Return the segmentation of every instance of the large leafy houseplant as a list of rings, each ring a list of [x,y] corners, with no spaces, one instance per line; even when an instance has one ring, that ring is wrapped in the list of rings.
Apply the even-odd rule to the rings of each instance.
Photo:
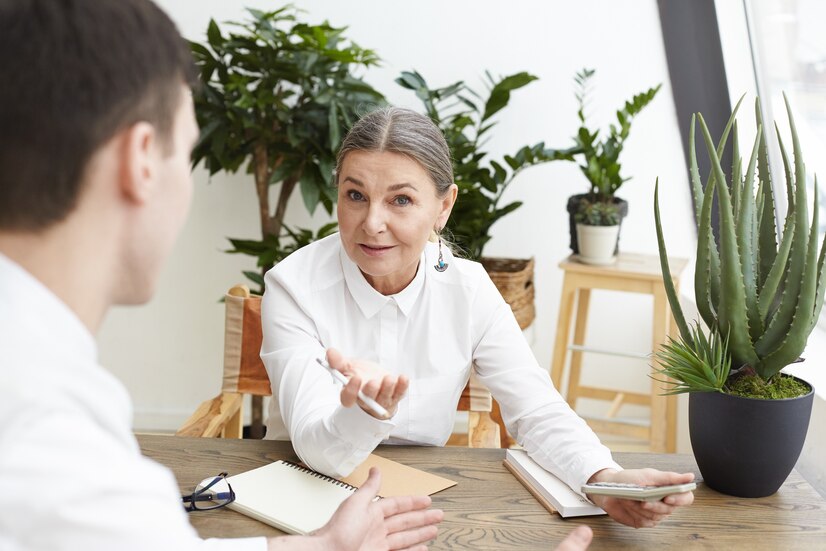
[[[344,37],[345,28],[332,27],[328,22],[313,26],[298,20],[298,11],[289,5],[277,10],[266,12],[250,9],[248,21],[227,23],[231,30],[224,32],[214,20],[209,21],[206,43],[190,42],[191,50],[200,71],[201,88],[194,93],[195,110],[202,133],[192,155],[193,167],[202,161],[211,175],[221,171],[233,173],[244,167],[252,176],[257,194],[261,239],[229,239],[233,247],[228,252],[255,256],[260,271],[244,271],[245,275],[260,287],[254,292],[263,293],[263,274],[275,263],[302,245],[332,232],[336,224],[327,224],[316,232],[284,226],[284,218],[289,200],[297,187],[310,214],[321,204],[330,214],[336,197],[332,182],[336,154],[343,136],[362,110],[370,104],[383,102],[383,97],[358,76],[358,71],[377,63],[375,52],[360,47]],[[263,437],[263,405],[260,397],[253,397],[250,436]],[[270,201],[270,186],[279,186],[275,206]]]
[[[824,265],[826,242],[818,248],[818,203],[816,190],[810,224],[807,201],[805,165],[791,109],[786,99],[792,141],[793,161],[777,129],[776,135],[785,170],[787,206],[782,232],[778,241],[773,186],[782,181],[770,172],[765,126],[757,102],[756,111],[757,132],[747,166],[740,157],[735,109],[716,148],[702,115],[696,115],[713,169],[704,188],[701,183],[694,147],[695,119],[690,129],[690,178],[696,201],[698,227],[695,290],[698,311],[711,333],[710,339],[686,323],[670,274],[659,209],[658,188],[655,192],[655,221],[665,288],[681,336],[657,354],[662,374],[672,378],[671,392],[690,392],[689,426],[695,455],[707,484],[727,493],[749,497],[773,494],[789,474],[802,448],[811,411],[813,391],[809,385],[780,371],[799,359],[821,312],[826,284]],[[728,178],[719,162],[732,129],[734,161]],[[693,352],[711,348],[708,342],[722,342],[723,355],[715,354],[715,361]],[[712,203],[718,202],[719,245],[715,240]]]
[[[298,20],[299,12],[290,5],[270,12],[249,9],[249,19],[242,22],[229,22],[227,31],[211,20],[207,28],[207,43],[190,42],[191,49],[200,71],[201,87],[195,94],[195,109],[202,133],[192,156],[194,166],[202,161],[211,174],[221,171],[233,173],[244,167],[252,176],[257,192],[261,239],[230,239],[233,248],[229,252],[256,256],[260,272],[244,272],[250,279],[263,287],[262,273],[290,252],[313,239],[330,233],[335,225],[324,226],[316,234],[308,230],[286,228],[284,218],[289,200],[296,188],[300,189],[304,204],[311,214],[320,203],[330,214],[336,197],[332,184],[335,156],[343,136],[362,110],[370,105],[383,102],[383,96],[360,78],[359,71],[377,63],[378,58],[372,50],[361,48],[344,36],[345,28],[334,27],[326,22],[314,26]],[[280,186],[274,206],[270,200],[270,186]]]
[[[632,122],[654,98],[662,85],[655,86],[635,95],[616,111],[616,124],[610,124],[607,132],[601,134],[599,129],[593,130],[589,128],[585,111],[591,91],[591,79],[596,71],[585,68],[575,75],[576,90],[575,94],[578,106],[577,115],[580,124],[574,137],[575,160],[589,184],[589,189],[586,193],[574,195],[569,199],[568,208],[570,215],[571,247],[574,253],[579,253],[576,229],[576,216],[595,204],[616,205],[620,213],[620,221],[627,213],[628,206],[625,201],[616,196],[617,191],[631,178],[622,176],[619,157],[629,136]]]

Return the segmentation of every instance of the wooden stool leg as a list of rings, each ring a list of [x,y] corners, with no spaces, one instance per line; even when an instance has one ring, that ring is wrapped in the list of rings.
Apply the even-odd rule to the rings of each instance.
[[[580,345],[584,345],[585,341],[586,332],[591,290],[587,288],[579,288],[577,295],[577,308],[574,333],[573,344]],[[579,385],[581,372],[583,353],[577,350],[573,350],[571,354],[571,367],[566,396],[567,401],[572,408],[576,410],[576,402],[579,395]]]
[[[667,400],[667,409],[666,420],[667,426],[666,451],[670,453],[675,453],[677,449],[677,396],[669,396]],[[668,315],[668,327],[667,334],[672,338],[677,339],[681,336],[669,304],[667,305]],[[679,297],[679,280],[675,280],[674,285]]]
[[[566,272],[563,281],[563,286],[561,296],[555,343],[552,357],[551,370],[551,375],[552,383],[559,392],[562,393],[561,385],[567,352],[568,340],[570,331],[571,317],[573,310],[573,303],[576,290],[570,278]]]
[[[659,453],[676,451],[669,448],[669,440],[675,440],[674,436],[669,437],[669,432],[675,432],[670,423],[674,420],[669,418],[669,400],[673,401],[673,397],[662,395],[663,390],[657,381],[651,380],[651,410],[650,447],[651,451]],[[657,350],[665,340],[668,331],[670,312],[663,285],[654,285],[653,293],[654,299],[652,350]]]
[[[497,401],[493,398],[492,402],[492,406],[490,414],[490,418],[499,425],[500,446],[505,449],[510,448],[516,444],[515,440],[508,432],[502,417],[500,407]]]

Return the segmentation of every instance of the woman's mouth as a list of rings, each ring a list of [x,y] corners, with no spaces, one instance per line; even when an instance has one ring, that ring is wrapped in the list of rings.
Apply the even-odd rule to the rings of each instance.
[[[366,255],[376,257],[381,256],[393,248],[395,246],[383,246],[377,245],[359,244],[360,248]]]

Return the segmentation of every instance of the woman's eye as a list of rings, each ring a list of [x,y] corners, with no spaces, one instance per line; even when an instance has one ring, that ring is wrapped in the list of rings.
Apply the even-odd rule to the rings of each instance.
[[[362,193],[358,191],[354,190],[348,190],[347,193],[348,198],[355,201],[360,201],[364,199],[364,197]]]
[[[394,204],[401,206],[405,206],[411,203],[411,199],[407,196],[403,195],[399,196],[398,196],[393,199]]]

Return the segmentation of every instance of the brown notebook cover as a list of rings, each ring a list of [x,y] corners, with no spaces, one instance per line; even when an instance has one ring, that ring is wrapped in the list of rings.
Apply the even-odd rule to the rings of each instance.
[[[340,480],[355,487],[359,487],[366,481],[371,467],[378,467],[381,472],[381,486],[378,494],[383,497],[388,497],[412,495],[431,495],[457,484],[455,482],[385,458],[372,453],[371,455],[348,476]]]

